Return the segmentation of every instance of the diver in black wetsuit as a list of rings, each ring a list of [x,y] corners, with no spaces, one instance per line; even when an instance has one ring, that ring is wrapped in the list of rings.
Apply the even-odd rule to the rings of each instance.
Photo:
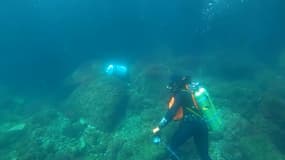
[[[194,141],[201,160],[212,160],[209,156],[208,150],[209,146],[208,137],[208,128],[206,122],[203,120],[201,112],[194,99],[193,94],[189,86],[191,82],[191,78],[187,76],[175,75],[171,77],[171,81],[168,87],[171,91],[172,96],[169,101],[168,111],[159,123],[157,127],[153,129],[153,134],[157,135],[160,131],[160,129],[166,126],[170,121],[175,120],[179,120],[180,122],[178,130],[174,134],[171,139],[169,143],[169,147],[172,151],[176,152],[179,146],[180,146],[193,136]],[[170,159],[176,160],[178,158],[172,155]]]

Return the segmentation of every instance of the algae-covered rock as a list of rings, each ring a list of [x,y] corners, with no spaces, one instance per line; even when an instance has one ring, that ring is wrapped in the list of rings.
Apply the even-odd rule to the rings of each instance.
[[[111,141],[109,141],[108,146],[106,152],[106,159],[115,159],[120,160],[129,159],[133,160],[140,159],[155,159],[160,156],[164,154],[164,149],[162,145],[156,145],[152,143],[152,139],[151,128],[152,127],[151,123],[147,122],[143,120],[143,114],[137,115],[128,116],[129,118],[124,120],[122,125],[118,128],[117,132],[112,135]]]
[[[127,82],[119,78],[115,77],[109,77],[105,75],[100,75],[100,76],[92,80],[87,83],[84,83],[78,86],[72,93],[68,99],[65,105],[66,106],[65,110],[66,114],[72,118],[77,119],[80,117],[85,117],[91,123],[100,129],[107,131],[112,131],[120,121],[124,117],[125,111],[128,105],[128,89]]]
[[[3,148],[8,147],[12,144],[16,142],[18,141],[16,140],[21,140],[21,138],[25,133],[26,129],[25,131],[26,124],[24,123],[20,123],[16,124],[12,123],[7,123],[0,126],[0,148],[5,147]]]
[[[117,84],[121,82],[117,80],[101,79],[101,81],[96,81],[86,84],[80,86],[73,92],[69,98],[68,103],[69,112],[74,112],[71,114],[77,114],[74,116],[81,116],[85,117],[95,125],[104,130],[112,130],[117,124],[124,115],[126,108],[128,104],[128,97],[127,92],[125,87],[121,87]]]
[[[157,62],[147,63],[143,62],[137,65],[131,74],[130,86],[121,78],[108,76],[102,74],[98,63],[85,65],[73,74],[69,84],[75,84],[73,90],[64,102],[62,107],[45,107],[50,109],[42,110],[30,117],[27,123],[11,123],[4,125],[0,125],[0,141],[2,149],[8,144],[13,144],[12,150],[4,159],[20,159],[24,160],[37,159],[49,160],[54,159],[59,160],[88,159],[103,160],[159,160],[164,159],[169,155],[162,144],[156,145],[152,143],[152,136],[151,129],[156,125],[167,109],[168,91],[165,89],[172,67],[161,61]],[[284,159],[284,142],[284,117],[283,107],[285,103],[282,97],[284,93],[284,87],[277,87],[283,84],[283,79],[271,81],[268,75],[275,75],[272,71],[268,71],[272,73],[256,77],[254,83],[250,80],[241,79],[232,81],[225,81],[215,77],[201,77],[201,81],[206,84],[221,117],[224,126],[220,132],[210,132],[210,152],[212,160],[241,160]],[[189,140],[179,149],[178,153],[181,159],[198,159],[193,141]],[[164,143],[170,137],[177,127],[177,123],[172,122],[160,133]],[[182,59],[170,59],[184,67],[188,67],[187,56]],[[249,64],[247,62],[240,66],[236,65],[228,71],[241,71]],[[221,64],[217,64],[219,71],[224,72]],[[22,101],[18,100],[17,104],[21,105]],[[5,151],[0,152],[4,156]],[[219,76],[224,76],[222,72]]]
[[[88,148],[84,134],[87,127],[86,123],[80,123],[80,121],[76,121],[74,122],[69,119],[62,114],[57,112],[53,115],[53,119],[49,119],[51,118],[42,116],[42,119],[48,118],[50,123],[40,123],[42,124],[46,124],[41,126],[37,125],[33,126],[33,128],[29,128],[29,134],[17,144],[17,152],[15,155],[17,158],[25,160],[32,159],[46,159],[44,160],[56,159],[60,160],[61,159],[82,159],[85,155],[85,153]],[[33,118],[32,116],[30,122],[34,122]],[[33,116],[38,120],[38,116]],[[12,129],[20,128],[20,126],[15,128],[13,127]],[[30,123],[28,127],[32,127]]]
[[[254,77],[258,72],[257,71],[264,68],[264,66],[262,62],[258,61],[255,57],[250,54],[243,53],[238,51],[219,51],[217,52],[211,53],[206,55],[201,58],[202,62],[201,68],[206,74],[216,78],[225,80],[229,81],[233,81],[252,80]]]
[[[103,70],[102,65],[100,62],[95,62],[95,61],[93,62],[87,62],[83,64],[74,71],[71,75],[67,77],[65,81],[65,85],[79,85],[85,83],[87,83],[95,79],[99,74]]]
[[[240,140],[240,150],[245,154],[247,159],[262,160],[272,159],[277,160],[281,160],[285,159],[285,156],[281,154],[269,140],[269,138],[265,135],[261,133],[260,134],[247,136],[248,137],[241,137]]]
[[[156,96],[153,98],[155,98],[161,94],[164,93],[165,87],[166,86],[170,76],[171,72],[170,68],[166,65],[162,64],[158,64],[154,63],[155,64],[144,64],[144,66],[142,67],[138,66],[138,68],[142,68],[143,69],[137,70],[137,73],[133,83],[134,83],[135,87],[140,90],[140,94],[147,97],[148,96]]]

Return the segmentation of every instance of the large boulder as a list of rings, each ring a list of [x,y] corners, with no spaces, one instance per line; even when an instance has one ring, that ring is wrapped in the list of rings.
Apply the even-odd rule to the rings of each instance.
[[[94,66],[92,70],[91,68],[88,73],[85,69],[78,69],[84,71],[84,73],[76,73],[79,75],[84,76],[85,74],[92,75],[92,74],[97,76],[88,76],[88,81],[85,80],[76,87],[70,95],[65,103],[65,113],[72,119],[77,120],[79,117],[83,117],[98,128],[105,131],[112,131],[120,122],[122,118],[124,118],[125,111],[128,105],[128,101],[129,97],[128,92],[128,86],[127,82],[123,79],[116,77],[108,76],[104,74],[100,74],[100,70]]]

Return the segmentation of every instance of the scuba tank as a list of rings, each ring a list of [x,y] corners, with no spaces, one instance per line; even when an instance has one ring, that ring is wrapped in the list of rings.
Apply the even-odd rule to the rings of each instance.
[[[203,117],[206,121],[208,125],[210,130],[215,131],[221,129],[221,120],[211,99],[207,90],[198,83],[193,82],[190,86],[192,91],[194,92],[194,97],[198,106],[200,109],[202,113]]]

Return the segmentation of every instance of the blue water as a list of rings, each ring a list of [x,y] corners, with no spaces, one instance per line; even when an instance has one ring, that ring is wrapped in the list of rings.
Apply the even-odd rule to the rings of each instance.
[[[94,60],[108,60],[117,59],[127,64],[144,58],[155,57],[163,57],[170,49],[176,58],[190,55],[200,60],[192,63],[194,67],[206,63],[198,57],[212,57],[219,56],[212,64],[224,64],[208,69],[209,76],[216,76],[224,80],[250,80],[251,75],[259,69],[269,66],[274,70],[280,59],[279,55],[284,54],[285,44],[285,0],[280,0],[0,0],[0,88],[23,96],[34,95],[29,99],[60,99],[68,95],[74,86],[65,88],[66,79],[80,66]],[[10,106],[22,104],[21,100],[1,102],[1,113],[6,113],[6,109]],[[34,111],[36,107],[30,110],[19,109],[19,113],[25,113]],[[275,78],[282,77],[283,72],[278,75],[274,73]],[[253,65],[249,68],[244,63],[238,62],[245,62]],[[238,68],[227,67],[234,63]],[[267,65],[265,67],[257,65],[261,63]],[[227,60],[232,57],[236,59],[232,61]],[[243,57],[250,57],[253,59],[244,59]],[[164,63],[164,57],[160,62]],[[36,105],[42,103],[37,101]]]
[[[135,54],[153,54],[152,50],[164,45],[180,53],[193,53],[200,54],[204,51],[219,48],[244,48],[252,51],[251,53],[259,56],[263,55],[272,59],[284,45],[284,2],[280,0],[265,1],[253,0],[198,0],[163,1],[143,0],[132,1],[98,0],[87,0],[83,1],[75,0],[70,1],[60,0],[11,0],[0,2],[0,45],[0,64],[1,80],[4,84],[15,85],[19,82],[17,77],[21,78],[22,84],[37,85],[38,81],[48,80],[52,84],[57,83],[74,67],[86,60],[100,56],[115,56],[120,57],[131,56]]]

